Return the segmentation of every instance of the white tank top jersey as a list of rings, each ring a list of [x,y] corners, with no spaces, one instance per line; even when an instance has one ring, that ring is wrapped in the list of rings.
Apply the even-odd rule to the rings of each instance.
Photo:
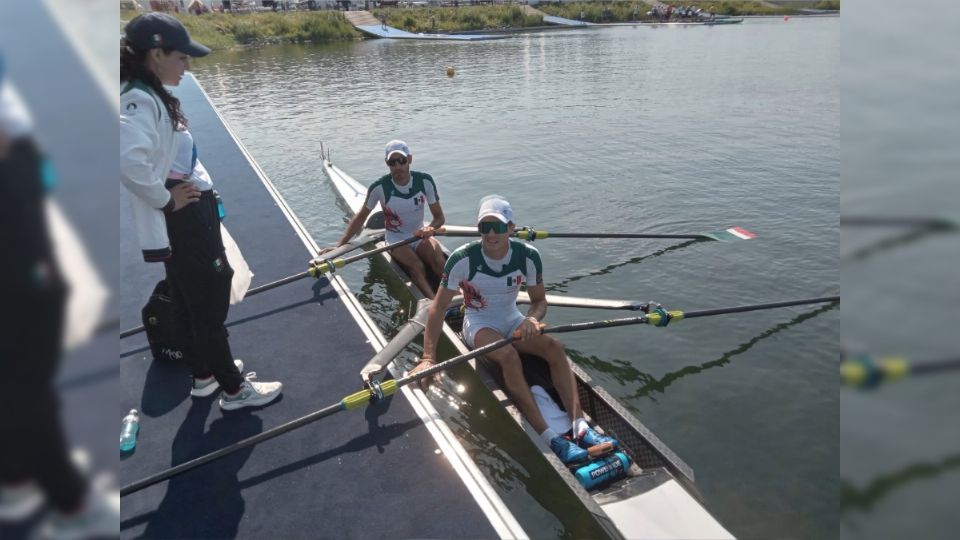
[[[187,129],[176,131],[177,152],[171,167],[171,173],[168,178],[183,179],[189,177],[189,181],[200,191],[207,191],[213,189],[213,181],[197,156],[195,144],[192,134]]]
[[[441,286],[454,291],[459,289],[464,296],[465,317],[473,325],[484,321],[496,326],[519,312],[516,305],[518,294],[524,284],[543,284],[541,258],[537,249],[522,241],[511,239],[507,255],[501,260],[491,260],[482,253],[481,241],[473,241],[455,250],[446,263],[441,281]]]
[[[404,187],[394,183],[390,175],[383,176],[369,187],[365,204],[366,209],[373,210],[378,203],[383,207],[387,243],[392,243],[409,237],[423,226],[426,207],[440,201],[434,180],[430,175],[415,171],[410,171],[411,179]]]

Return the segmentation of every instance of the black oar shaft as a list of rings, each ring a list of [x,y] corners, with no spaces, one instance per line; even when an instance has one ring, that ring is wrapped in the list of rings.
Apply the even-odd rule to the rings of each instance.
[[[411,383],[430,376],[464,362],[478,357],[484,354],[508,345],[517,339],[511,336],[486,345],[482,347],[475,349],[465,354],[445,361],[413,374],[397,379],[397,386],[401,387]]]
[[[628,233],[557,233],[547,231],[548,238],[573,238],[596,239],[704,239],[711,239],[710,236],[699,234],[660,234]],[[477,231],[448,231],[440,234],[451,237],[478,237],[482,235]],[[511,235],[521,238],[525,238],[528,231],[518,231]]]
[[[891,217],[869,216],[851,216],[840,218],[840,225],[845,226],[886,227],[910,227],[933,228],[954,228],[956,225],[945,219],[916,217]]]
[[[415,236],[390,244],[368,251],[343,259],[343,264],[347,264],[368,258],[374,255],[420,240],[420,237]]]
[[[248,290],[244,296],[246,298],[271,289],[293,282],[303,279],[311,275],[309,271],[299,273]],[[349,243],[339,247],[326,255],[327,259],[337,256],[338,252],[343,253],[351,251],[376,239],[382,233],[364,233],[357,237]],[[138,326],[121,332],[118,336],[122,339],[139,333],[145,330],[145,326]],[[371,253],[368,252],[362,256],[370,256]]]
[[[952,359],[950,360],[932,361],[918,362],[911,364],[909,370],[910,374],[929,374],[960,370],[960,359]]]
[[[709,239],[709,236],[698,234],[665,234],[623,233],[576,233],[548,232],[549,238],[565,238],[622,239],[634,238],[641,239]]]
[[[342,410],[340,402],[271,429],[229,445],[221,449],[186,462],[156,474],[132,483],[120,489],[121,497],[141,490],[145,488],[210,462],[247,447],[255,445],[336,413]]]
[[[720,308],[714,309],[684,312],[685,319],[714,315],[745,312],[801,305],[836,302],[840,301],[840,295],[836,296],[822,297],[808,299],[787,301],[759,304],[747,305],[729,308]]]

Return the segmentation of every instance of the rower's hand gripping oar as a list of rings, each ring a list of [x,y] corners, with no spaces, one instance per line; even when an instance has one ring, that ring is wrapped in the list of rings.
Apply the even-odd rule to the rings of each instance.
[[[750,240],[756,238],[755,234],[741,227],[733,227],[720,231],[686,234],[629,233],[579,233],[553,232],[545,230],[536,230],[530,227],[522,227],[514,231],[510,236],[529,241],[551,238],[613,239],[686,239],[723,241]],[[448,226],[443,234],[450,237],[477,237],[481,234],[475,227],[455,226]]]
[[[332,405],[205,455],[186,462],[123,487],[120,491],[121,497],[128,495],[239,450],[270,439],[341,411],[361,408],[392,395],[400,388],[512,343],[518,337],[510,336],[450,359],[399,378],[375,382],[376,390],[368,388],[349,395]],[[592,329],[641,324],[664,326],[669,322],[700,317],[818,303],[839,302],[840,296],[826,297],[687,312],[679,311],[666,311],[659,307],[644,315],[630,318],[579,323],[540,328],[540,334],[573,332]]]

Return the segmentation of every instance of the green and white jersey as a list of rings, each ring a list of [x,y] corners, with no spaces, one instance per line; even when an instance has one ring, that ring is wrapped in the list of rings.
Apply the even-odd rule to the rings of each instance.
[[[383,208],[387,242],[392,243],[409,237],[423,226],[426,206],[439,202],[439,198],[434,179],[428,174],[411,170],[411,180],[404,186],[396,185],[389,174],[382,177],[371,185],[368,189],[365,207],[372,211],[378,203]]]
[[[461,290],[464,297],[466,319],[475,323],[482,320],[494,324],[512,317],[518,312],[516,302],[521,286],[525,283],[542,284],[542,266],[540,254],[536,248],[522,241],[510,239],[507,255],[502,260],[492,260],[483,254],[480,240],[474,241],[459,248],[452,253],[445,266],[440,285],[450,290]]]

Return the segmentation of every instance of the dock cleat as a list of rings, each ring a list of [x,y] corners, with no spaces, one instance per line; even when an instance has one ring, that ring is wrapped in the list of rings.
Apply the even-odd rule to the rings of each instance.
[[[585,461],[589,456],[588,451],[578,446],[563,436],[557,436],[550,440],[550,448],[560,459],[565,464],[570,464]]]
[[[578,442],[580,447],[587,449],[600,446],[609,443],[611,451],[612,450],[619,448],[619,442],[610,436],[602,435],[593,429],[588,427],[579,437]]]

